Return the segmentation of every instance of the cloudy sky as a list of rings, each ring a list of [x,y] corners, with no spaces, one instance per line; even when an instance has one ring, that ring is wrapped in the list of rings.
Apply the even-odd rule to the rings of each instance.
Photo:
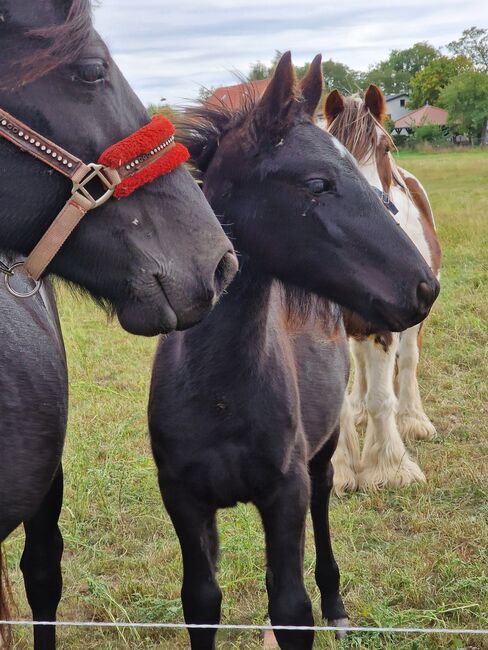
[[[392,48],[406,48],[418,41],[427,40],[437,47],[459,37],[463,29],[474,25],[488,29],[488,2],[483,0],[311,0],[102,0],[95,12],[96,26],[111,48],[115,59],[145,104],[158,101],[163,97],[175,105],[196,97],[200,86],[210,87],[233,83],[232,70],[247,71],[250,63],[259,60],[269,63],[276,50],[291,50],[296,64],[311,60],[317,52],[360,70],[386,57]]]

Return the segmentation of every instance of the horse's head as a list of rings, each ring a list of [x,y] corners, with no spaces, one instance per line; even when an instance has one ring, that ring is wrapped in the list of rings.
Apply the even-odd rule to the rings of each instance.
[[[50,264],[48,270],[82,287],[115,310],[123,327],[134,333],[151,335],[189,326],[199,321],[213,304],[235,273],[237,263],[232,247],[200,190],[185,168],[179,168],[138,189],[129,198],[112,199],[86,216]],[[0,34],[2,54],[0,66],[0,107],[85,162],[95,162],[106,148],[131,134],[148,122],[148,116],[111,57],[106,46],[92,26],[89,0],[46,0],[32,1],[0,0]],[[1,248],[21,254],[29,254],[70,195],[70,184],[65,178],[0,138],[1,173],[0,178],[0,220]]]
[[[400,185],[404,185],[389,151],[393,146],[392,138],[383,126],[386,115],[386,102],[382,92],[376,85],[372,84],[368,87],[363,99],[357,96],[344,97],[337,90],[333,90],[327,97],[325,102],[324,111],[329,132],[337,138],[346,147],[356,160],[362,172],[371,185],[387,193],[394,182]]]
[[[288,52],[282,58],[262,98],[239,113],[207,106],[192,110],[185,138],[194,164],[202,173],[204,191],[223,223],[230,224],[237,248],[251,256],[266,272],[282,280],[329,298],[351,309],[381,328],[401,330],[425,318],[438,293],[438,284],[424,260],[410,240],[390,217],[361,173],[354,159],[337,140],[314,124],[313,117],[322,92],[321,58],[317,56],[301,86],[297,88],[290,56]]]

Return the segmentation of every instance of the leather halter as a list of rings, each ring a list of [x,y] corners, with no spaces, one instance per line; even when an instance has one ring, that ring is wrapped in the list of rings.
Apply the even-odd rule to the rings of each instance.
[[[174,127],[169,120],[159,115],[154,117],[151,123],[143,127],[127,138],[106,150],[100,157],[99,162],[111,164],[85,163],[0,108],[0,135],[18,147],[71,180],[73,185],[71,196],[25,261],[16,263],[9,267],[0,264],[0,272],[4,273],[8,291],[19,297],[28,297],[40,290],[41,276],[58,251],[87,212],[104,204],[115,192],[115,196],[127,196],[140,185],[170,171],[188,159],[189,155],[185,147],[174,141]],[[35,283],[34,288],[26,294],[20,294],[11,287],[10,280],[16,269],[21,267]],[[95,198],[86,186],[97,178],[103,187],[101,195]]]
[[[394,216],[400,211],[396,206],[391,200],[388,194],[375,186],[371,186],[382,202],[392,215]]]

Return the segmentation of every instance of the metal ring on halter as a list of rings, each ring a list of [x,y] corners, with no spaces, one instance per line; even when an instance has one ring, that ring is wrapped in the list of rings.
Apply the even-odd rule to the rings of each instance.
[[[15,262],[9,269],[9,274],[5,274],[5,282],[7,289],[9,293],[16,297],[23,298],[28,298],[34,296],[39,290],[42,284],[42,280],[34,280],[25,274],[25,277],[31,280],[35,283],[33,289],[32,289],[26,293],[21,293],[15,290],[10,284],[11,277],[15,275],[14,270],[16,268],[24,266],[24,262]]]

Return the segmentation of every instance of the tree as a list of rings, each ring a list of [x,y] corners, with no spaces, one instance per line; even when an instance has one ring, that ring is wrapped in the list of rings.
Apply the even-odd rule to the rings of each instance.
[[[382,88],[385,93],[394,93],[407,92],[409,87],[410,79],[417,73],[435,59],[439,58],[440,54],[439,50],[435,48],[426,42],[420,42],[415,44],[411,47],[403,50],[392,50],[387,60],[384,61],[371,68],[365,76],[363,83],[364,86],[374,83]]]
[[[178,112],[174,108],[169,105],[163,104],[150,104],[147,106],[147,110],[150,116],[157,115],[155,114],[160,114],[166,117],[172,121],[177,121],[178,116]]]
[[[473,26],[463,31],[461,38],[448,44],[447,47],[450,52],[457,55],[463,55],[471,60],[474,66],[485,72],[488,72],[488,30],[479,28]]]
[[[215,87],[211,86],[213,87],[208,88],[204,86],[200,86],[198,93],[198,99],[201,103],[206,101],[211,97],[215,90]]]
[[[254,63],[251,66],[247,77],[249,81],[253,81],[265,79],[270,75],[270,70],[267,65],[262,62],[258,60]]]
[[[322,68],[324,80],[329,90],[336,89],[343,93],[353,93],[358,90],[359,85],[360,73],[339,62],[330,59],[322,63]]]
[[[426,66],[415,74],[410,82],[410,96],[408,104],[411,109],[420,107],[428,103],[432,105],[436,104],[443,88],[447,86],[451,80],[458,75],[471,71],[474,68],[471,62],[465,55],[458,55],[451,58],[446,56],[442,56],[432,61]]]
[[[488,119],[488,74],[480,71],[473,71],[453,78],[443,90],[438,101],[449,112],[449,125],[459,133],[465,133],[472,137],[479,137],[483,139],[486,137],[486,127]]]

